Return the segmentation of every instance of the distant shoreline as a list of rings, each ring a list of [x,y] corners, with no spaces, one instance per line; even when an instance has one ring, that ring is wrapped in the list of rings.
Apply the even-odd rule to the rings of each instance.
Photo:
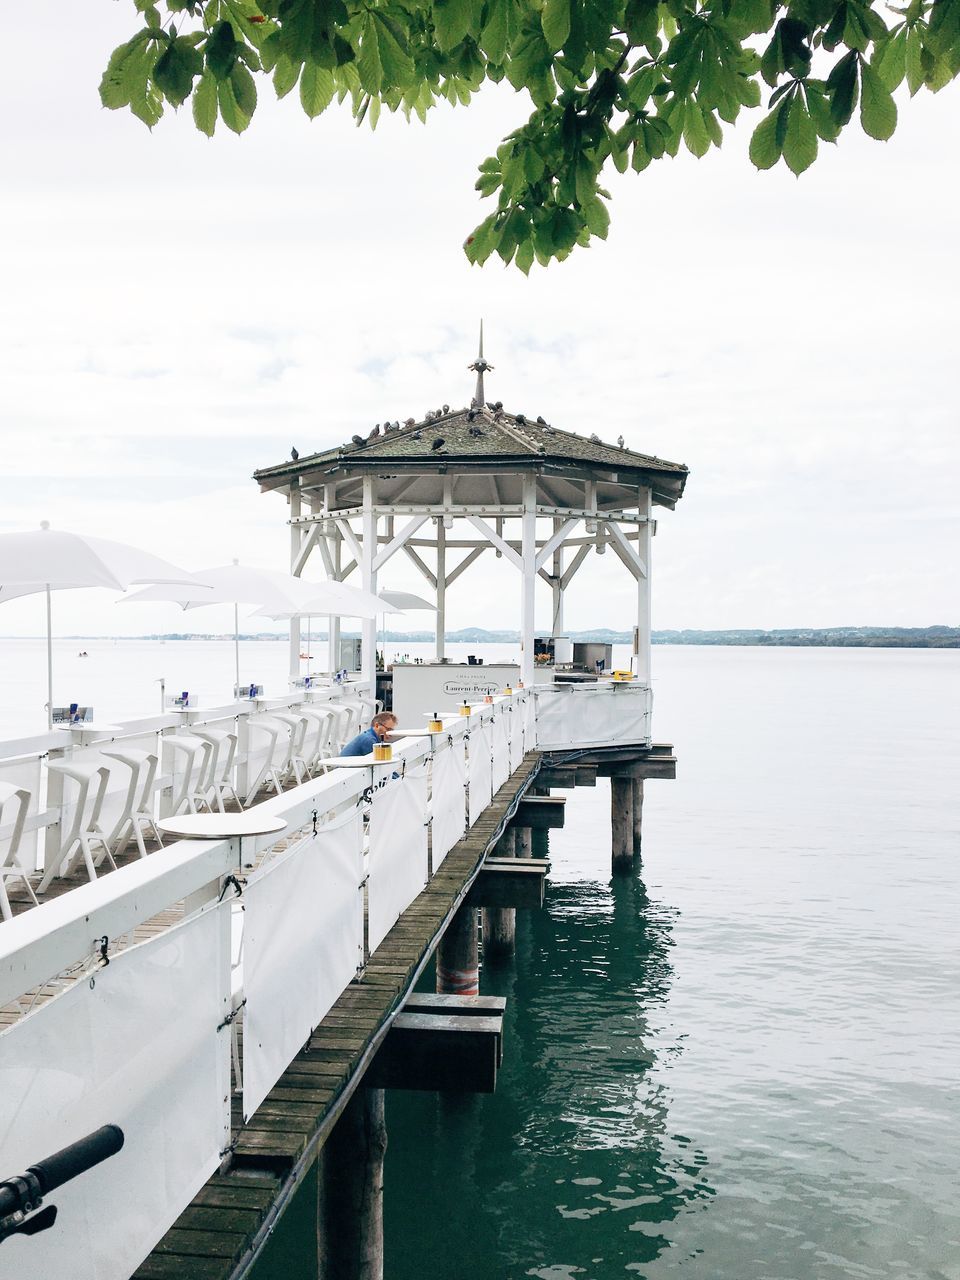
[[[654,630],[651,642],[656,645],[742,646],[765,647],[946,648],[960,648],[960,628],[938,625],[920,628],[892,627],[844,627],[830,628],[694,630]],[[80,641],[87,640],[222,641],[235,639],[231,633],[165,633],[139,636],[63,636],[61,640]],[[470,628],[448,633],[445,638],[448,643],[497,644],[519,644],[519,632]],[[575,642],[632,644],[632,631],[597,630],[569,632],[569,638]],[[433,643],[436,635],[430,631],[407,632],[388,631],[379,634],[378,640],[398,644]],[[240,635],[242,641],[287,641],[283,633],[260,632]],[[311,632],[309,643],[318,645],[327,641],[326,632]],[[359,633],[343,631],[344,638],[356,637]],[[28,639],[41,637],[2,637],[6,639]]]

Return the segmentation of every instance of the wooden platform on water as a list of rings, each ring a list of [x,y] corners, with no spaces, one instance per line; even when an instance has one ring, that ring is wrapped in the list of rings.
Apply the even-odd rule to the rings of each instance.
[[[346,989],[246,1126],[240,1120],[239,1097],[234,1102],[235,1146],[231,1167],[210,1180],[135,1273],[133,1280],[225,1280],[241,1274],[292,1194],[312,1166],[326,1138],[388,1032],[391,1021],[427,963],[446,926],[465,897],[516,800],[533,781],[540,766],[541,754],[532,750],[501,788],[475,824],[449,853],[429,883],[398,920],[369,961],[362,977]]]

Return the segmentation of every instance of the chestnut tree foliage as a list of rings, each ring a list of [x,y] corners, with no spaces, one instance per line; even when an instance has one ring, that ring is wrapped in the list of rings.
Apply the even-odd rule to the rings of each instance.
[[[526,272],[608,233],[608,194],[602,184],[605,167],[639,172],[683,146],[698,157],[718,146],[744,107],[766,109],[750,140],[750,160],[762,170],[782,162],[798,176],[815,161],[821,142],[833,143],[855,116],[870,137],[887,140],[897,125],[896,89],[938,91],[960,72],[960,0],[912,0],[904,7],[859,0],[209,0],[132,0],[140,26],[111,56],[99,89],[105,107],[130,110],[151,128],[169,107],[189,104],[197,127],[211,137],[220,124],[239,134],[249,126],[267,78],[279,98],[296,91],[305,114],[314,118],[334,103],[347,104],[355,117],[375,125],[383,108],[424,118],[439,100],[466,105],[485,82],[505,80],[532,100],[532,114],[480,166],[477,189],[497,205],[465,242],[467,257],[481,264],[494,252]]]

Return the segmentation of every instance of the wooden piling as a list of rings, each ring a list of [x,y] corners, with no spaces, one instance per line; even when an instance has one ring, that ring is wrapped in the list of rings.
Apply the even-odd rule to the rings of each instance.
[[[384,1266],[383,1241],[383,1170],[387,1139],[384,1108],[384,1090],[360,1087],[353,1095],[332,1130],[323,1152],[318,1182],[318,1274],[321,1280],[383,1280]]]
[[[633,777],[632,782],[633,827],[633,854],[635,859],[640,859],[642,848],[642,817],[644,793],[644,782],[642,777]]]
[[[633,864],[634,840],[634,818],[633,791],[634,779],[629,776],[612,776],[611,781],[612,868],[614,873],[632,870]]]
[[[533,837],[531,828],[527,827],[514,827],[515,835],[515,849],[517,857],[529,858],[533,856]]]
[[[479,995],[479,949],[477,909],[464,904],[459,909],[444,932],[436,951],[436,989],[439,994]]]
[[[511,907],[485,907],[481,912],[483,948],[484,962],[495,961],[513,956],[515,944],[516,909]],[[508,827],[494,850],[496,858],[516,858],[515,831]]]

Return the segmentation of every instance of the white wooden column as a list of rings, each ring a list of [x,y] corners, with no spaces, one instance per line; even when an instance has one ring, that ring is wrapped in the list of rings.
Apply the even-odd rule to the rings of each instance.
[[[364,475],[363,483],[361,569],[363,589],[375,594],[377,589],[377,574],[374,564],[378,551],[378,522],[374,509],[376,498],[374,477]],[[375,619],[363,619],[362,633],[361,678],[371,684],[371,692],[375,694],[376,682],[376,659],[377,623]]]
[[[637,605],[637,638],[634,658],[635,674],[640,681],[649,684],[651,677],[651,587],[652,489],[642,487],[639,491],[639,514],[647,520],[639,526],[638,554],[645,570],[639,574],[637,581],[638,598]]]
[[[445,657],[445,615],[446,567],[445,555],[446,551],[446,529],[443,516],[437,519],[437,545],[436,602],[437,606],[435,656],[438,661]]]
[[[564,632],[563,601],[563,551],[562,544],[553,553],[551,570],[552,584],[552,637],[562,636]],[[553,527],[555,535],[562,528],[564,521],[560,518],[554,518]]]
[[[289,624],[289,675],[291,681],[297,679],[300,673],[300,618],[291,618]],[[290,527],[290,573],[299,576],[298,558],[304,533],[302,527],[292,523]],[[289,501],[291,522],[300,518],[302,506],[299,477],[291,480],[291,487]]]
[[[521,677],[525,686],[532,687],[534,680],[535,587],[537,576],[536,513],[536,477],[532,474],[523,476],[523,514],[521,518],[521,581]]]
[[[328,670],[332,673],[336,673],[340,668],[340,616],[329,615],[327,619],[328,629]],[[331,533],[333,572],[333,580],[339,581],[342,569],[342,550],[343,540],[339,530],[334,523],[330,521]]]

